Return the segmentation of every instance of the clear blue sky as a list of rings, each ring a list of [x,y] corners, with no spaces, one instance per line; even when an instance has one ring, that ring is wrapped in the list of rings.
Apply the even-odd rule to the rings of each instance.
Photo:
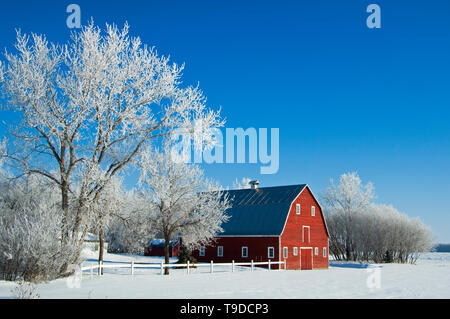
[[[132,35],[140,36],[145,43],[156,47],[161,54],[169,54],[174,62],[186,63],[183,82],[193,84],[200,83],[211,107],[222,107],[222,113],[227,119],[226,127],[278,127],[280,131],[280,170],[275,175],[259,175],[259,164],[227,164],[205,165],[206,172],[225,186],[232,185],[235,178],[250,177],[259,179],[262,186],[308,183],[316,194],[322,193],[332,176],[335,180],[344,172],[357,171],[365,182],[373,181],[380,202],[393,205],[410,216],[418,216],[433,229],[439,242],[450,242],[450,21],[450,4],[448,0],[424,1],[332,1],[150,1],[18,1],[2,4],[0,12],[0,48],[10,50],[15,38],[15,27],[27,32],[45,33],[50,41],[67,42],[70,30],[66,26],[66,6],[71,3],[80,4],[83,24],[92,16],[97,24],[129,22]],[[381,6],[382,29],[366,28],[366,6],[375,2]]]

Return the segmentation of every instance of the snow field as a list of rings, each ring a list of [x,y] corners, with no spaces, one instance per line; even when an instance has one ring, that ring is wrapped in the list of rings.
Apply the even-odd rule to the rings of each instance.
[[[450,298],[450,253],[426,253],[414,264],[365,264],[338,262],[331,261],[329,270],[298,271],[290,270],[286,271],[280,270],[269,271],[259,268],[252,272],[246,267],[236,267],[235,273],[215,266],[213,275],[209,273],[209,267],[193,269],[190,275],[186,275],[186,269],[172,270],[168,277],[159,275],[159,270],[138,269],[132,277],[129,269],[108,269],[102,277],[84,274],[79,288],[68,288],[68,279],[59,279],[38,286],[37,290],[41,298],[162,298],[179,298],[183,299],[212,298],[224,299],[233,298],[279,299],[286,298]],[[107,254],[105,261],[129,262],[133,259],[137,262],[160,262],[161,258]],[[0,298],[12,298],[11,289],[16,285],[10,282],[0,281]],[[379,287],[370,279],[379,278]],[[376,272],[379,277],[374,277]]]

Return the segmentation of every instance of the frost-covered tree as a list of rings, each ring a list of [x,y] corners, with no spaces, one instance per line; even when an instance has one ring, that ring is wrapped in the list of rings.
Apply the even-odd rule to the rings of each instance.
[[[72,238],[83,239],[90,225],[91,209],[112,178],[128,167],[149,141],[172,134],[174,127],[193,134],[202,145],[213,143],[212,129],[224,125],[218,113],[206,108],[204,95],[198,87],[182,86],[181,81],[183,67],[169,62],[169,58],[158,55],[155,49],[143,45],[138,37],[129,37],[127,24],[121,30],[113,25],[107,25],[105,33],[91,23],[79,31],[73,33],[69,43],[65,45],[50,44],[45,36],[33,34],[29,36],[17,33],[16,53],[6,53],[6,59],[0,66],[1,90],[8,100],[7,109],[19,113],[21,121],[12,127],[6,158],[15,166],[15,174],[37,174],[45,177],[58,186],[62,211],[61,238],[66,241]]]
[[[120,209],[116,209],[116,211],[108,216],[108,222],[105,231],[105,237],[108,241],[108,252],[139,254],[143,254],[145,246],[150,240],[154,234],[155,230],[152,224],[148,222],[146,207],[147,202],[143,195],[134,189],[121,193],[120,199],[113,199],[119,202]]]
[[[335,252],[347,260],[353,260],[355,256],[352,256],[353,247],[352,234],[353,231],[352,226],[352,219],[355,214],[366,209],[375,197],[373,185],[370,182],[364,185],[356,172],[342,174],[338,185],[334,184],[333,180],[330,180],[330,185],[321,197],[327,212],[340,212],[340,214],[333,216],[334,219],[332,224],[330,238],[330,251],[333,246]]]
[[[92,227],[95,233],[98,234],[99,242],[99,253],[98,260],[103,262],[105,234],[113,219],[117,218],[122,219],[126,218],[126,213],[129,209],[128,207],[131,203],[127,200],[129,199],[122,185],[122,180],[115,176],[114,176],[101,193],[97,200],[91,205],[92,223]]]
[[[202,170],[196,165],[183,163],[175,159],[169,143],[164,143],[162,151],[154,150],[143,153],[139,162],[141,172],[140,181],[141,189],[147,200],[148,221],[163,235],[165,242],[165,263],[169,263],[169,241],[181,236],[184,244],[192,248],[202,244],[209,244],[218,233],[223,231],[221,226],[229,217],[224,213],[230,206],[228,197],[215,183],[204,177]],[[169,269],[165,268],[165,274],[169,274]]]
[[[340,185],[331,185],[322,197],[326,206],[326,220],[329,233],[329,250],[335,259],[372,262],[398,262],[402,263],[415,262],[419,253],[431,249],[433,240],[431,230],[418,219],[412,219],[401,213],[391,205],[374,204],[370,201],[374,198],[373,187],[370,183],[363,187],[360,178],[354,173],[341,175]]]
[[[0,279],[15,280],[38,281],[53,279],[60,276],[69,261],[76,264],[81,248],[76,242],[68,241],[61,241],[60,232],[63,214],[60,207],[55,185],[39,176],[31,176],[25,179],[8,180],[4,179],[0,180]]]
[[[148,211],[145,211],[146,207],[129,207],[123,212],[121,217],[116,216],[112,218],[106,233],[106,237],[108,241],[108,252],[119,253],[143,254],[146,246],[154,236],[154,229],[148,219]]]
[[[417,218],[412,219],[405,214],[401,213],[391,205],[380,205],[371,204],[367,210],[358,216],[358,224],[355,228],[357,231],[355,237],[355,252],[360,259],[369,261],[382,262],[390,262],[411,263],[415,262],[419,253],[431,250],[433,240],[430,228],[424,224]]]

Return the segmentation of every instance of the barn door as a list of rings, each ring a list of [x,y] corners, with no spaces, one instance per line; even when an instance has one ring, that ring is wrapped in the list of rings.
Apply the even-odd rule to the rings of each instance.
[[[312,268],[312,248],[307,248],[305,249],[300,249],[301,253],[300,251],[301,259],[300,257],[301,266],[301,270],[311,270]]]

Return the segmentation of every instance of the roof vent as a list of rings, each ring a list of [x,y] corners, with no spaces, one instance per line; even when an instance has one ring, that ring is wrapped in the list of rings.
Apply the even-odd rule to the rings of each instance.
[[[248,183],[250,184],[252,189],[257,189],[258,187],[259,181],[255,180],[253,180]]]

